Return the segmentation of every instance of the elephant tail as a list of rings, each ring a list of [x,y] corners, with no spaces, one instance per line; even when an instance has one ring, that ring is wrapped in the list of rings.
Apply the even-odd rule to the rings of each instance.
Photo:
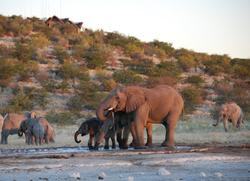
[[[184,112],[185,114],[184,106],[181,113],[181,120],[184,121]]]

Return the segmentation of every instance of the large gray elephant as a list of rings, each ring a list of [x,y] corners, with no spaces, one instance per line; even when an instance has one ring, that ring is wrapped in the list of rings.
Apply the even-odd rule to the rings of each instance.
[[[229,102],[222,105],[221,106],[219,110],[219,119],[218,117],[217,122],[212,126],[217,126],[220,121],[223,121],[225,132],[229,131],[228,130],[228,122],[231,122],[234,127],[239,128],[241,124],[242,122],[243,124],[243,112],[241,108],[234,102]]]
[[[38,144],[41,145],[43,140],[45,136],[45,134],[43,126],[40,124],[38,119],[30,118],[25,120],[21,123],[21,124],[18,130],[18,134],[21,138],[24,132],[27,139],[26,142],[28,144],[33,144],[33,139],[35,140],[35,144],[38,145]]]
[[[162,146],[167,146],[174,149],[174,133],[176,125],[180,115],[182,112],[184,104],[182,96],[174,89],[172,87],[165,85],[160,85],[150,89],[137,86],[130,86],[119,88],[113,89],[110,93],[99,105],[96,112],[98,118],[102,121],[107,121],[107,116],[112,110],[114,113],[118,112],[122,112],[126,114],[132,114],[132,119],[130,128],[134,142],[136,148],[144,148],[144,128],[148,123],[152,123],[163,124],[166,129],[165,139],[162,144]]]

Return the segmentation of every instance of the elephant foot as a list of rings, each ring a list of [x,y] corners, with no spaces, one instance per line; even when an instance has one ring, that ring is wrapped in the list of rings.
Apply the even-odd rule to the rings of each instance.
[[[105,145],[104,148],[105,150],[109,150],[109,146],[107,145]]]
[[[99,146],[94,146],[92,150],[99,150]]]
[[[153,147],[153,144],[151,143],[146,143],[145,146],[149,147]]]
[[[163,141],[165,142],[162,142],[161,146],[164,147],[168,147],[168,145],[167,141]]]
[[[95,148],[91,145],[88,146],[89,150],[93,150]]]
[[[168,146],[167,145],[166,150],[171,151],[177,150],[176,149],[176,147],[174,146]]]
[[[124,145],[119,145],[119,148],[122,149],[128,149],[128,145],[126,144],[122,144]]]
[[[133,140],[129,145],[131,147],[135,147],[135,144]]]
[[[116,145],[112,145],[112,149],[116,149]]]

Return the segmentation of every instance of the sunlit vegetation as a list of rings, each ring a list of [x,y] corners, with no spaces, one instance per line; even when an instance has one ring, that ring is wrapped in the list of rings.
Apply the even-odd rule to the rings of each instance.
[[[13,16],[7,17],[0,15],[0,36],[1,40],[0,51],[0,86],[3,88],[9,88],[15,93],[8,103],[6,109],[17,111],[29,110],[36,106],[45,109],[50,100],[47,99],[48,94],[64,94],[70,96],[66,106],[69,112],[55,113],[51,114],[49,118],[57,123],[61,123],[61,119],[67,118],[86,109],[93,110],[108,92],[120,84],[125,85],[143,85],[147,87],[153,87],[159,84],[166,84],[172,86],[179,84],[188,84],[189,87],[179,89],[185,100],[185,112],[192,112],[203,100],[206,87],[202,74],[213,77],[222,77],[221,81],[215,81],[211,88],[219,95],[216,101],[218,104],[232,100],[240,104],[245,112],[250,112],[249,84],[250,72],[250,59],[233,59],[226,55],[209,55],[205,53],[198,53],[191,50],[183,49],[175,49],[171,43],[154,40],[150,42],[144,42],[132,36],[127,36],[117,32],[106,32],[102,30],[98,30],[94,31],[89,29],[79,32],[71,23],[46,25],[43,20],[34,17],[25,19],[20,16]],[[30,83],[32,88],[32,82],[36,87],[30,93],[18,85],[19,81]],[[109,67],[111,61],[113,67]]]

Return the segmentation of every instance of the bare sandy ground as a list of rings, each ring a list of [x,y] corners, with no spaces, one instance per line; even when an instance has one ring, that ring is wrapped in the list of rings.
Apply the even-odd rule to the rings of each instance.
[[[157,148],[146,150],[132,150],[98,151],[90,152],[83,149],[80,152],[78,148],[73,148],[67,153],[54,153],[52,157],[39,153],[34,153],[24,157],[20,156],[0,159],[0,180],[6,181],[32,180],[109,180],[113,181],[117,180],[132,181],[141,180],[145,181],[170,180],[238,180],[250,180],[250,148],[246,146],[244,147],[217,147],[198,146],[194,147],[178,147],[176,151],[167,151],[163,148]],[[76,149],[75,153],[72,149]]]
[[[141,180],[145,181],[158,180],[200,180],[235,180],[250,181],[250,133],[248,124],[240,130],[230,129],[229,133],[224,132],[222,125],[216,128],[211,127],[211,122],[204,121],[200,121],[198,126],[194,120],[191,122],[183,122],[178,125],[176,132],[176,140],[177,150],[173,152],[159,147],[164,135],[163,128],[159,126],[154,127],[153,142],[157,144],[154,148],[150,148],[146,150],[113,150],[105,151],[103,150],[91,152],[86,148],[87,142],[88,137],[81,138],[82,143],[77,145],[74,141],[73,136],[78,127],[77,125],[62,127],[56,127],[56,143],[38,146],[33,145],[29,146],[24,144],[24,138],[20,138],[16,135],[9,136],[9,145],[0,145],[0,181],[47,180],[98,180],[100,179],[113,181],[118,180],[134,181]]]

